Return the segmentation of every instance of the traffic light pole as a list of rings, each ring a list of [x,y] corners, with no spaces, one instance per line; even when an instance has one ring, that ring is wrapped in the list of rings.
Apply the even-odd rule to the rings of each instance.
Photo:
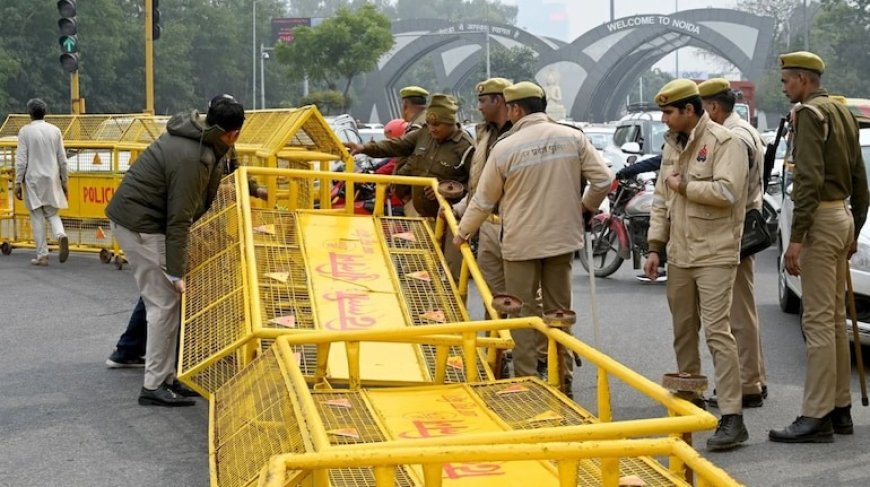
[[[154,115],[154,83],[153,36],[153,29],[152,14],[153,0],[145,0],[145,91],[146,105],[145,112]]]
[[[70,73],[71,99],[71,113],[76,115],[84,113],[84,100],[80,98],[79,83],[79,78],[78,71]]]

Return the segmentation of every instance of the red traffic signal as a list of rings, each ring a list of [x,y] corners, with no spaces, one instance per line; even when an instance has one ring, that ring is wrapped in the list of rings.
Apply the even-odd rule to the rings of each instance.
[[[76,16],[76,8],[77,4],[76,0],[58,0],[57,3],[57,7],[61,17],[66,18],[71,18]]]

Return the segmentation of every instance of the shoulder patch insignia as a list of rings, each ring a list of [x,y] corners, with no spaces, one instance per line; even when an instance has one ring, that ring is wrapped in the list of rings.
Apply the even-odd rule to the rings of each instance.
[[[708,150],[707,149],[707,145],[705,144],[700,150],[697,155],[696,160],[697,162],[701,163],[705,163],[707,159]]]

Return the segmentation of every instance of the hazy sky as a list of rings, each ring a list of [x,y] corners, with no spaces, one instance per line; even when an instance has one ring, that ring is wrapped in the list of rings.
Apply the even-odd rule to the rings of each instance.
[[[625,17],[637,14],[669,14],[674,12],[678,6],[680,10],[696,9],[709,7],[722,8],[732,8],[737,4],[737,0],[614,0],[615,12],[615,18]],[[610,0],[540,0],[544,3],[563,3],[567,8],[571,23],[571,38],[565,40],[570,41],[587,31],[610,20]],[[680,49],[680,70],[710,70],[710,62],[693,55],[695,48]],[[671,54],[664,58],[656,66],[663,70],[673,71],[675,66],[675,56]],[[501,0],[506,4],[516,5],[516,0]],[[517,24],[523,27],[522,10]],[[547,34],[545,33],[532,32],[536,34]]]

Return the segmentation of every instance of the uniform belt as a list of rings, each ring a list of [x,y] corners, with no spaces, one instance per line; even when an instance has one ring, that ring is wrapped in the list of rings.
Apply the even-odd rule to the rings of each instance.
[[[491,214],[487,217],[487,221],[489,222],[497,225],[501,223],[501,219],[499,215],[497,214]]]
[[[845,200],[834,200],[832,201],[820,201],[818,208],[821,209],[845,208]]]

